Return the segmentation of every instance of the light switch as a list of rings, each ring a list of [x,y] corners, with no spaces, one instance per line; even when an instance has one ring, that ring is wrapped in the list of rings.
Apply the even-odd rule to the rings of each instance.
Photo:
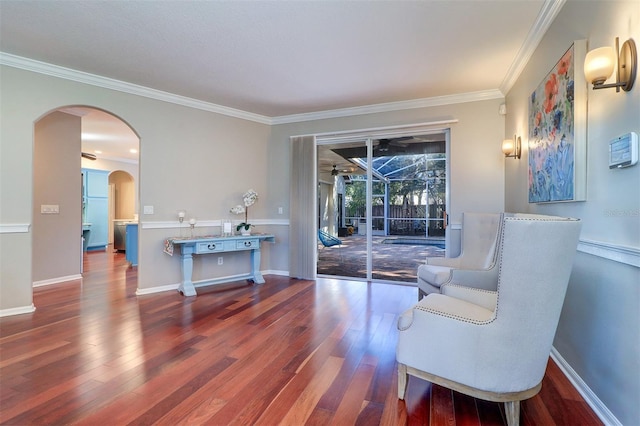
[[[283,214],[283,207],[278,207],[278,214],[281,214],[279,215]]]
[[[143,212],[145,215],[149,215],[154,214],[154,206],[144,206],[143,208]]]
[[[41,205],[41,214],[59,214],[59,205]]]

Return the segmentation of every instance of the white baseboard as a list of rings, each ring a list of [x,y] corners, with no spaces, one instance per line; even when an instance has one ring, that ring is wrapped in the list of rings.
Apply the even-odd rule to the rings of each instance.
[[[270,275],[285,276],[289,276],[289,271],[279,270],[268,270],[262,272],[262,275]]]
[[[622,424],[581,378],[553,346],[551,352],[551,357],[556,363],[571,383],[585,400],[586,403],[593,409],[595,413],[605,425],[618,426],[622,426]]]
[[[33,313],[36,309],[34,305],[32,303],[30,306],[26,306],[22,307],[0,310],[0,317],[10,316],[29,313]]]
[[[82,274],[75,274],[73,275],[65,276],[56,278],[38,281],[33,281],[33,287],[40,287],[55,284],[71,281],[82,279]]]
[[[176,291],[178,288],[180,284],[179,283],[177,284],[173,284],[155,287],[147,288],[142,289],[138,287],[135,293],[137,296],[144,295],[152,294],[161,292],[170,291]]]
[[[144,295],[151,294],[168,291],[174,291],[178,289],[180,285],[180,283],[176,284],[173,284],[155,287],[140,289],[139,287],[136,291],[135,295]],[[240,280],[244,279],[245,275],[236,275],[221,277],[214,279],[214,281],[225,281],[232,282],[236,280]],[[261,272],[262,275],[271,275],[288,276],[290,272],[286,271],[272,270],[262,271]],[[200,284],[209,282],[213,281],[210,279],[204,279],[206,280],[193,281],[194,286],[196,287]]]

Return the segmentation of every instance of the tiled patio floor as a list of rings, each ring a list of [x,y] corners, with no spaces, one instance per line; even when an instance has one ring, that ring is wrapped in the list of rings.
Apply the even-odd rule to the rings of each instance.
[[[395,244],[383,243],[385,239],[394,239],[409,242],[408,237],[374,236],[372,242],[373,262],[372,275],[373,279],[411,283],[415,283],[417,278],[416,273],[418,265],[422,263],[426,257],[444,257],[445,251],[441,244],[445,242],[441,239],[428,240],[435,245],[415,244]],[[342,239],[342,246],[324,247],[319,244],[318,267],[317,271],[319,275],[327,275],[345,277],[366,278],[366,236],[354,235]]]

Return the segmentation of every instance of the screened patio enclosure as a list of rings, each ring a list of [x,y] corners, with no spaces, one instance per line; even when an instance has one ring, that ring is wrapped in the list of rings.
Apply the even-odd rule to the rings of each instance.
[[[392,143],[386,146],[380,142],[374,147],[374,156],[372,160],[372,196],[371,200],[372,234],[377,235],[427,237],[443,237],[446,196],[446,157],[444,141],[408,144]],[[354,232],[362,233],[361,227],[366,217],[366,173],[346,173],[338,176],[344,180],[344,192],[338,200],[338,226],[343,229],[338,233],[344,234],[344,228],[352,227]],[[367,165],[366,156],[355,156],[362,153],[362,148],[333,148],[334,152],[358,166],[359,170],[366,172]]]
[[[360,140],[318,146],[318,228],[341,239],[343,244],[336,248],[319,247],[317,269],[317,274],[393,281],[414,282],[417,267],[428,256],[443,256],[445,251],[445,228],[447,197],[447,158],[445,133],[426,135]]]

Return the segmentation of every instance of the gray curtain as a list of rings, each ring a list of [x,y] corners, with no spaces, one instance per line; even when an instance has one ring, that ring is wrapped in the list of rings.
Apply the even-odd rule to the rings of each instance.
[[[290,277],[304,279],[315,279],[316,275],[317,225],[317,205],[316,192],[317,180],[316,176],[317,172],[316,145],[314,136],[301,136],[290,138],[291,177],[290,184],[290,234],[289,271]]]

